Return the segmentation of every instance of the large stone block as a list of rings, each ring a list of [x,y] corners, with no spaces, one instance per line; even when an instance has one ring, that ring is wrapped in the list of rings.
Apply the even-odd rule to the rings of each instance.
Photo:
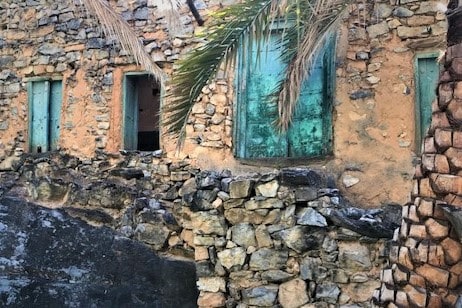
[[[242,180],[236,180],[229,183],[229,189],[230,197],[233,198],[243,198],[248,197],[252,188],[253,184],[253,182],[249,179],[246,179]]]
[[[447,236],[449,231],[449,228],[446,223],[442,221],[438,221],[432,218],[428,218],[425,222],[427,233],[431,238],[435,239],[439,239],[443,238]]]
[[[273,306],[275,303],[279,287],[276,285],[268,285],[242,290],[242,296],[243,302],[249,305],[262,307],[266,307]]]
[[[222,216],[210,213],[211,212],[197,212],[191,214],[191,221],[193,229],[196,234],[204,234],[226,235],[227,230],[227,226],[225,220]]]
[[[262,248],[252,253],[249,264],[250,269],[257,271],[261,270],[282,269],[284,268],[286,263],[288,259],[288,251],[279,251],[267,248]]]
[[[246,251],[241,247],[236,247],[234,248],[228,249],[218,252],[217,256],[223,266],[228,269],[235,268],[236,268],[240,269],[244,263],[246,258]]]
[[[454,58],[449,69],[449,71],[453,79],[454,78],[456,80],[462,80],[462,58]]]
[[[443,193],[445,194],[452,193],[456,194],[461,192],[462,190],[462,177],[453,175],[445,174],[431,174],[430,179],[433,187],[437,193]]]
[[[303,305],[309,301],[309,297],[307,293],[307,287],[305,282],[301,279],[294,279],[284,283],[279,286],[279,292],[278,296],[279,298],[279,302],[283,308],[297,308]]]
[[[441,83],[438,88],[438,105],[441,111],[447,110],[446,109],[449,103],[453,98],[453,93],[454,83],[450,82],[448,83]]]
[[[449,280],[449,272],[443,269],[429,265],[430,264],[424,264],[423,266],[417,267],[415,271],[420,275],[426,279],[430,284],[439,287],[443,287],[443,288],[447,287]]]
[[[461,243],[454,240],[450,238],[445,238],[441,243],[441,245],[444,251],[445,260],[446,264],[451,265],[452,265],[458,262],[462,259],[462,247]]]
[[[435,128],[434,139],[436,144],[439,150],[444,150],[452,146],[452,131],[450,130],[437,128],[436,130]]]

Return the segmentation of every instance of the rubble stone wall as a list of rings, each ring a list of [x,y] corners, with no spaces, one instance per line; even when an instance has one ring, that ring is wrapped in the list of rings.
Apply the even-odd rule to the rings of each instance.
[[[70,215],[94,225],[112,227],[123,236],[140,241],[160,254],[194,260],[198,279],[196,284],[200,293],[198,307],[265,307],[279,305],[283,307],[324,307],[353,304],[369,306],[374,290],[380,286],[379,275],[389,251],[388,243],[400,221],[401,207],[396,205],[380,209],[366,210],[354,207],[333,187],[331,178],[321,172],[305,168],[287,168],[275,173],[255,173],[245,176],[235,176],[228,170],[218,171],[201,171],[190,165],[190,161],[174,161],[151,153],[142,155],[129,153],[125,156],[109,156],[101,154],[93,159],[82,160],[64,153],[49,153],[40,155],[23,155],[14,165],[16,172],[0,172],[0,195],[26,199],[53,208],[60,208]]]
[[[461,233],[462,179],[461,175],[462,143],[462,115],[461,111],[462,87],[462,44],[448,47],[443,63],[445,69],[439,80],[438,98],[433,105],[432,125],[425,139],[422,163],[417,167],[414,182],[413,196],[414,202],[404,207],[402,224],[395,236],[390,255],[391,268],[384,270],[382,276],[382,286],[377,295],[381,302],[390,306],[445,307],[459,307],[462,303],[462,254]]]
[[[359,1],[351,6],[338,34],[337,52],[336,91],[333,114],[334,143],[331,156],[317,161],[299,160],[296,164],[320,166],[335,174],[338,185],[343,194],[363,205],[372,207],[392,201],[400,204],[407,203],[413,169],[413,159],[415,150],[413,57],[421,51],[438,51],[438,44],[443,41],[446,22],[442,13],[437,12],[435,1]],[[95,149],[115,154],[122,146],[122,118],[123,77],[125,72],[142,71],[114,40],[104,37],[94,20],[72,1],[18,1],[9,0],[0,2],[0,122],[0,162],[11,156],[16,152],[28,152],[28,108],[27,82],[33,78],[57,78],[63,81],[63,95],[59,147],[71,154],[87,158],[96,156]],[[260,163],[243,163],[234,157],[233,151],[236,141],[232,139],[235,107],[232,74],[221,74],[220,79],[204,88],[202,97],[193,110],[187,129],[186,145],[181,156],[191,158],[196,166],[206,170],[228,168],[238,173],[261,169]],[[165,19],[159,16],[154,0],[111,2],[127,21],[138,33],[151,57],[163,67],[167,75],[171,74],[174,61],[202,42],[192,34],[203,31],[196,24],[186,6],[182,8],[180,20],[184,27],[181,33],[172,34],[167,31]],[[209,11],[227,2],[197,0],[196,5],[205,19]],[[165,135],[160,143],[169,157],[175,155],[175,143]],[[267,163],[267,171],[291,162],[279,161]]]

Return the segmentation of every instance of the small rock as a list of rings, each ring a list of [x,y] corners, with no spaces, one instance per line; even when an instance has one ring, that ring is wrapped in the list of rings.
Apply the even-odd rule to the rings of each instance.
[[[360,180],[352,175],[347,174],[343,176],[343,180],[342,181],[344,185],[344,186],[348,188],[353,186],[360,182]]]
[[[310,208],[302,208],[298,214],[297,224],[314,226],[325,227],[327,226],[327,222],[325,218],[318,212],[314,209],[309,207]]]

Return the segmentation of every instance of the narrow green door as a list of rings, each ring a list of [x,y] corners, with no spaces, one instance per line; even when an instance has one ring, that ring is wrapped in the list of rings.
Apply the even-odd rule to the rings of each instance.
[[[51,149],[56,149],[58,144],[60,132],[60,119],[61,115],[62,93],[62,81],[51,81],[50,84],[50,94],[49,103],[50,119],[49,123],[50,141],[49,139]]]
[[[136,85],[136,78],[128,76],[124,76],[124,98],[123,102],[124,110],[123,131],[124,149],[129,150],[136,150],[138,141],[138,93]]]
[[[416,143],[418,151],[420,151],[420,145],[431,123],[432,105],[433,100],[437,97],[435,91],[440,71],[436,56],[431,56],[429,57],[418,57],[416,60],[416,131]]]
[[[39,153],[48,151],[49,147],[49,107],[48,103],[49,95],[49,81],[40,81],[38,82],[33,82],[29,83],[29,89],[30,127],[29,131],[30,137],[30,148],[32,153]]]
[[[281,51],[278,47],[278,39],[280,35],[275,31],[270,39],[268,47],[262,45],[258,52],[254,43],[248,60],[241,57],[239,63],[237,86],[238,90],[237,107],[237,126],[235,136],[237,140],[237,147],[236,156],[243,158],[300,157],[312,157],[326,154],[330,149],[330,125],[331,111],[327,85],[331,76],[328,72],[333,52],[326,47],[316,59],[309,77],[304,83],[297,109],[290,127],[286,133],[280,133],[274,124],[277,117],[277,105],[271,101],[270,95],[283,77],[285,65],[280,59]],[[334,48],[333,43],[328,46]]]

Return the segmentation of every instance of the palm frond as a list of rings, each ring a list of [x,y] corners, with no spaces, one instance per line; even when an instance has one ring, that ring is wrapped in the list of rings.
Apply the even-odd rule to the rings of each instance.
[[[78,0],[85,8],[88,13],[97,19],[106,37],[111,38],[116,38],[121,45],[122,49],[126,51],[133,56],[136,63],[142,66],[147,71],[152,74],[157,81],[164,82],[164,73],[160,67],[154,62],[149,54],[145,51],[143,43],[140,40],[129,24],[110,6],[109,2],[102,0]]]
[[[163,109],[165,133],[170,133],[179,138],[178,146],[181,147],[184,141],[186,125],[193,106],[200,95],[202,90],[216,75],[222,64],[227,70],[235,57],[238,46],[251,45],[254,40],[259,41],[270,31],[270,26],[275,17],[280,14],[280,8],[277,0],[248,0],[243,3],[230,6],[214,14],[214,21],[207,37],[209,41],[178,62],[178,66],[174,73],[171,83],[172,90],[169,94],[170,99]]]
[[[316,55],[337,26],[349,2],[342,0],[313,0],[304,4],[303,11],[306,16],[302,16],[303,25],[300,23],[296,23],[284,38],[285,53],[282,58],[288,65],[285,77],[274,92],[278,94],[278,125],[282,130],[286,130],[290,124],[298,101],[303,83],[310,71],[311,65]],[[294,38],[295,33],[299,34],[302,30],[302,39]]]

